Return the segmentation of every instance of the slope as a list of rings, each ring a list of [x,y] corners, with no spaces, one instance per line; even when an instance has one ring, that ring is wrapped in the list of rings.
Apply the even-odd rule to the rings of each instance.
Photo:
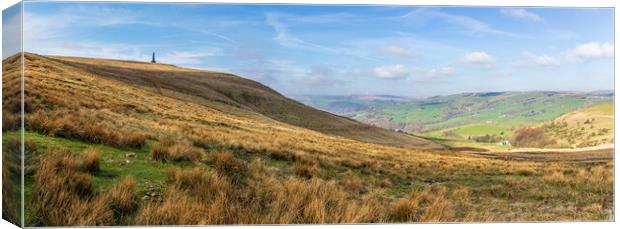
[[[568,113],[557,118],[550,123],[544,125],[546,132],[561,145],[580,148],[584,147],[609,144],[613,144],[614,140],[614,131],[613,102],[607,102]]]
[[[475,221],[609,219],[607,213],[613,206],[613,162],[585,163],[541,163],[490,159],[440,150],[413,149],[366,143],[315,131],[278,121],[247,109],[176,92],[166,88],[155,89],[114,79],[40,56],[25,54],[26,152],[25,197],[26,221],[29,226],[54,225],[122,225],[351,223]],[[3,94],[13,96],[15,82],[19,82],[19,62],[11,59],[3,61]],[[19,152],[21,132],[14,126],[3,131],[3,152]],[[166,153],[199,155],[178,161],[157,159],[163,147]],[[3,123],[17,112],[10,109],[16,98],[3,97]],[[85,165],[99,165],[98,170],[83,171]],[[151,68],[175,68],[165,64]],[[88,164],[83,158],[94,155]]]
[[[440,148],[440,145],[417,137],[380,128],[312,108],[285,97],[273,90],[259,83],[230,74],[210,71],[187,69],[164,64],[154,64],[138,62],[67,57],[41,57],[77,68],[110,79],[118,80],[129,84],[152,90],[169,97],[186,99],[230,113],[241,113],[252,117],[257,113],[278,121],[328,134],[336,135],[365,142],[405,147]]]

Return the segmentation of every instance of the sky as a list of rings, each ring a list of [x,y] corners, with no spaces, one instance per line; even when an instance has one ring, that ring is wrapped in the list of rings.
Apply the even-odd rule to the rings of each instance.
[[[378,94],[417,97],[452,94],[465,92],[550,90],[557,91],[588,91],[613,89],[614,73],[613,8],[558,8],[446,7],[380,6],[262,5],[204,4],[90,3],[26,2],[24,6],[24,51],[41,54],[149,61],[154,51],[159,62],[186,67],[228,72],[260,82],[286,95],[313,94],[333,95]],[[19,22],[19,10],[3,12],[4,29]],[[11,54],[3,51],[3,59]],[[11,42],[4,38],[3,46]]]

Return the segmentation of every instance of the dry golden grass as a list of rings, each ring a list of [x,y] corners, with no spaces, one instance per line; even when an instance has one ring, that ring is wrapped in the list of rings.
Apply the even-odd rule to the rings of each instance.
[[[90,167],[85,166],[87,160],[98,160],[98,157],[88,156],[88,152],[81,156],[75,155],[68,151],[51,149],[39,160],[32,189],[32,198],[28,206],[32,216],[32,225],[47,226],[99,226],[115,224],[115,215],[121,215],[126,214],[136,209],[137,205],[136,194],[136,181],[132,178],[123,178],[108,191],[102,193],[94,190],[93,179],[89,172]]]
[[[380,201],[380,196],[377,192],[363,196],[361,200],[353,200],[353,196],[344,191],[334,182],[327,182],[317,179],[303,180],[292,178],[282,181],[275,180],[271,177],[258,175],[249,181],[261,181],[260,183],[250,182],[241,187],[237,186],[227,179],[216,172],[212,173],[200,168],[168,170],[168,174],[170,187],[162,203],[148,203],[139,210],[136,224],[153,225],[235,224],[279,223],[284,224],[309,223],[378,222],[384,222],[383,214],[378,210],[385,202]],[[254,185],[261,185],[264,190],[259,189]]]
[[[17,130],[18,129],[21,127],[21,122],[19,114],[9,113],[11,112],[4,112],[3,110],[2,119],[2,127],[3,131],[13,130]]]
[[[293,168],[294,173],[298,176],[304,178],[309,179],[311,178],[317,173],[318,169],[318,164],[313,164],[300,162],[296,162]]]
[[[455,217],[455,208],[460,205],[465,205],[470,203],[468,190],[464,188],[453,190],[450,194],[445,187],[428,186],[423,189],[414,189],[410,194],[409,198],[400,198],[394,205],[390,213],[390,217],[397,222],[447,222],[454,221]]]
[[[138,202],[136,194],[137,188],[137,182],[135,178],[131,177],[124,177],[113,186],[110,190],[106,192],[105,197],[109,202],[110,207],[115,210],[117,214],[121,214],[121,215],[130,213],[136,210],[138,206]]]
[[[227,177],[235,183],[242,182],[247,175],[248,170],[247,166],[245,162],[234,157],[234,155],[228,152],[219,152],[210,154],[210,160],[213,167],[218,173]]]
[[[576,147],[580,148],[587,147],[610,144],[614,144],[614,123],[613,102],[609,102],[599,104],[568,113],[557,118],[551,122],[544,125],[548,134],[558,140],[558,145],[562,147]]]
[[[367,142],[409,147],[442,148],[439,144],[416,137],[376,127],[314,109],[282,96],[277,92],[259,83],[226,73],[188,69],[167,65],[122,61],[67,57],[51,57],[50,60],[59,62],[67,66],[71,66],[90,73],[97,73],[99,77],[121,81],[134,86],[146,88],[166,96],[183,100],[191,100],[195,103],[209,106],[218,110],[222,108],[226,110],[235,107],[234,113],[241,114],[250,111],[277,121],[332,135],[341,136]]]
[[[113,222],[113,214],[107,207],[102,199],[93,195],[92,175],[80,172],[80,166],[81,162],[79,158],[67,151],[51,150],[40,160],[35,177],[35,181],[32,190],[33,194],[29,207],[33,215],[32,219],[35,225],[46,225],[51,226],[74,225],[86,226],[105,225]]]
[[[92,173],[97,173],[100,169],[100,162],[99,162],[101,157],[99,152],[97,150],[93,149],[88,149],[83,153],[83,157],[82,168],[86,171]]]
[[[581,163],[514,161],[487,158],[438,150],[400,148],[362,142],[286,124],[240,106],[183,93],[173,88],[154,89],[146,85],[127,83],[138,73],[141,79],[151,76],[149,72],[127,70],[126,78],[116,79],[94,69],[27,54],[26,83],[32,109],[26,117],[27,129],[54,136],[113,146],[132,146],[118,139],[128,133],[134,133],[148,139],[161,139],[150,146],[153,159],[172,162],[164,165],[177,165],[176,161],[202,162],[208,152],[205,163],[179,163],[193,168],[169,170],[162,202],[139,200],[135,212],[130,214],[131,193],[119,193],[121,184],[100,192],[93,190],[93,176],[80,168],[82,158],[63,154],[57,159],[49,159],[36,169],[32,197],[27,207],[33,212],[35,225],[119,225],[118,211],[127,214],[125,223],[141,225],[304,223],[349,223],[454,221],[609,220],[607,212],[614,206],[609,203],[613,198],[613,163],[608,161]],[[87,203],[103,206],[80,212],[72,211]],[[63,169],[52,172],[47,164],[54,164]],[[113,199],[120,200],[128,205],[114,204]],[[171,78],[184,71],[169,72]],[[70,185],[48,185],[63,181]],[[70,215],[66,220],[58,218],[61,214]],[[43,155],[55,155],[53,150]],[[63,198],[50,198],[58,194]],[[97,123],[91,127],[85,123]]]
[[[123,146],[138,148],[144,146],[146,139],[145,135],[133,132],[129,132],[115,128],[109,128],[99,122],[97,118],[83,112],[70,112],[66,113],[62,112],[54,113],[49,113],[38,112],[25,115],[28,129],[37,131],[48,135],[76,139],[92,143],[105,144],[122,147]],[[55,117],[57,118],[50,118],[50,116]]]
[[[198,162],[202,161],[205,156],[205,154],[203,150],[199,148],[195,147],[189,142],[174,142],[170,140],[166,140],[153,144],[151,151],[152,158],[159,161],[185,161]]]

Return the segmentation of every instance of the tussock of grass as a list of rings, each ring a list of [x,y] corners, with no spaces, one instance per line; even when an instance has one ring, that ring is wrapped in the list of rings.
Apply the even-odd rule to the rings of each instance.
[[[450,192],[444,187],[438,186],[428,186],[422,189],[413,189],[408,198],[402,198],[394,203],[390,212],[390,219],[400,222],[449,222],[455,220],[455,211],[456,207],[469,204],[469,193],[467,189],[457,189]]]
[[[268,179],[266,192],[256,189],[255,183],[249,183],[242,187],[235,186],[232,181],[214,172],[198,168],[191,169],[173,169],[168,171],[169,181],[169,188],[162,203],[148,203],[140,209],[136,218],[138,224],[151,225],[222,224],[244,224],[267,223],[292,224],[303,223],[383,222],[384,217],[380,210],[382,204],[378,193],[364,196],[362,201],[350,201],[351,196],[340,188],[335,182],[328,182],[318,179],[303,180],[292,178],[282,181],[273,180],[268,177],[254,177],[254,179]]]
[[[2,127],[3,131],[13,130],[17,130],[18,129],[21,127],[21,122],[19,114],[15,114],[8,112],[3,111],[2,116]]]
[[[76,139],[92,143],[103,144],[120,147],[127,147],[140,148],[144,146],[146,141],[146,136],[138,133],[124,131],[119,129],[111,129],[102,124],[95,118],[88,115],[83,112],[71,113],[62,115],[58,114],[45,114],[38,112],[37,113],[29,114],[26,118],[27,129],[34,130],[47,135]]]
[[[95,226],[110,225],[115,223],[115,213],[125,213],[136,207],[135,194],[135,181],[131,178],[124,178],[107,193],[94,192],[92,175],[86,173],[85,158],[64,150],[49,150],[40,160],[35,174],[31,200],[28,209],[31,213],[33,225],[50,226]]]
[[[198,162],[203,160],[205,155],[204,151],[202,149],[195,147],[189,142],[176,142],[169,140],[164,140],[154,144],[151,149],[152,159],[160,161],[173,161],[178,162],[183,161]]]
[[[293,167],[294,174],[300,177],[308,179],[312,178],[317,172],[319,170],[318,166],[319,165],[315,163],[313,164],[300,162],[296,162]]]
[[[247,176],[248,170],[246,163],[243,161],[234,157],[234,155],[228,152],[220,152],[216,153],[210,154],[210,160],[213,167],[218,173],[223,175],[231,179],[234,183],[238,183],[242,182],[245,177]]]
[[[82,166],[83,170],[84,170],[90,173],[95,173],[99,171],[100,169],[100,159],[101,157],[99,151],[98,151],[94,149],[88,149],[83,152],[83,159]]]
[[[105,199],[107,199],[111,208],[114,209],[117,214],[125,214],[130,213],[136,210],[138,206],[138,202],[137,198],[135,194],[137,189],[137,182],[134,177],[128,176],[129,177],[124,177],[113,186],[110,190],[105,193]]]
[[[31,203],[29,206],[32,214],[35,225],[47,225],[51,226],[74,225],[87,226],[104,225],[112,222],[113,218],[113,214],[105,205],[102,199],[93,196],[93,191],[92,176],[80,171],[80,161],[78,157],[67,151],[57,150],[50,150],[46,154],[40,161],[36,172]]]

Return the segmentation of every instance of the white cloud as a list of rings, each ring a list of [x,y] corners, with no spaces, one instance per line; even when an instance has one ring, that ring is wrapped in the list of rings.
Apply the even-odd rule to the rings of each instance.
[[[24,51],[50,55],[73,56],[146,61],[150,60],[150,55],[140,51],[146,45],[139,45],[131,44],[71,39],[75,32],[76,28],[90,28],[103,27],[127,24],[138,23],[139,16],[137,12],[133,12],[126,10],[114,9],[98,6],[71,6],[49,14],[44,14],[24,13],[24,20],[23,27],[24,35],[23,39]]]
[[[432,78],[438,77],[449,76],[455,75],[457,73],[455,69],[451,67],[439,67],[441,68],[437,68],[426,71],[425,75]]]
[[[478,51],[476,52],[471,52],[464,55],[460,62],[466,64],[476,65],[483,66],[491,66],[495,64],[495,59],[491,56],[485,52],[482,52]]]
[[[259,59],[239,62],[238,66],[230,68],[227,71],[242,77],[248,78],[270,85],[278,83],[282,79],[290,77],[293,78],[299,78],[303,76],[307,73],[306,69],[289,60],[269,59],[264,59]]]
[[[514,9],[501,9],[500,12],[505,15],[517,18],[529,20],[533,21],[538,22],[542,21],[542,18],[538,15],[530,12],[524,9],[516,9],[512,8]]]
[[[551,56],[545,54],[541,55],[539,55],[529,52],[524,52],[522,55],[521,59],[513,63],[513,66],[518,67],[530,67],[532,66],[537,67],[535,66],[542,67],[549,67],[556,66],[560,65],[561,61],[557,57]]]
[[[80,6],[82,7],[68,7],[58,12],[43,15],[31,13],[24,13],[24,47],[38,43],[53,40],[62,40],[70,35],[69,33],[77,28],[85,28],[102,27],[136,23],[140,23],[138,13],[126,10],[112,9],[104,7]]]
[[[93,42],[67,42],[51,41],[43,44],[31,44],[27,50],[25,51],[36,50],[36,53],[47,55],[72,56],[115,59],[145,61],[149,61],[151,57],[149,53],[143,53],[141,50],[142,47],[131,44],[117,43]]]
[[[399,79],[404,78],[410,75],[412,70],[408,68],[403,65],[399,64],[395,64],[397,65],[387,65],[378,67],[373,69],[373,72],[376,77],[383,79]]]
[[[150,45],[146,43],[135,44],[100,41],[93,39],[86,40],[80,39],[75,39],[77,30],[136,24],[161,27],[172,27],[186,29],[186,24],[181,25],[174,22],[156,23],[153,18],[146,17],[142,12],[124,9],[85,5],[86,6],[69,6],[56,11],[43,14],[39,13],[24,13],[24,50],[30,52],[49,55],[76,56],[144,61],[149,61],[151,57],[151,52],[157,50],[158,45]],[[199,64],[202,58],[213,55],[219,51],[208,47],[195,47],[190,51],[182,50],[161,55],[157,53],[157,60],[164,63],[177,64]],[[224,40],[230,43],[235,43],[231,38],[198,28],[187,28],[187,30],[198,32]]]
[[[414,55],[412,51],[408,49],[401,46],[393,45],[389,45],[384,47],[379,50],[381,53],[391,55],[400,57],[405,58],[410,58],[414,57]]]
[[[317,51],[322,51],[335,52],[335,50],[327,47],[309,42],[307,42],[302,39],[295,36],[290,33],[287,25],[278,19],[278,14],[268,13],[266,15],[266,23],[273,28],[276,33],[275,37],[273,39],[278,43],[283,46],[288,47],[309,49]]]
[[[453,14],[427,8],[418,8],[400,17],[413,23],[420,22],[425,23],[430,20],[438,20],[444,23],[459,27],[461,27],[463,32],[473,35],[492,34],[520,38],[532,38],[529,36],[515,33],[494,28],[494,27],[487,23],[471,17],[455,14]]]
[[[569,51],[566,58],[570,61],[582,62],[586,62],[597,59],[612,58],[614,57],[614,45],[610,43],[589,42],[589,43],[582,44]]]
[[[400,64],[394,65],[386,65],[378,67],[373,69],[372,73],[375,77],[383,79],[400,79],[408,77],[413,75],[422,77],[427,79],[426,80],[439,77],[449,76],[456,75],[457,71],[451,67],[441,67],[428,70],[420,68],[414,67],[407,67]]]
[[[298,83],[306,86],[310,86],[317,87],[315,86],[326,87],[337,86],[345,82],[340,80],[326,77],[318,76],[307,76],[303,78],[295,81],[293,82]]]
[[[610,43],[592,42],[582,44],[578,45],[574,48],[554,55],[549,55],[545,54],[539,55],[527,51],[523,53],[521,58],[513,63],[513,66],[518,67],[547,67],[558,66],[567,63],[583,63],[595,60],[613,58],[614,56],[614,45]]]
[[[176,51],[171,53],[167,53],[157,58],[159,62],[163,63],[179,65],[188,64],[199,64],[203,62],[203,58],[218,55],[220,54],[220,50],[216,48],[211,48],[213,49],[209,49],[197,51]]]

